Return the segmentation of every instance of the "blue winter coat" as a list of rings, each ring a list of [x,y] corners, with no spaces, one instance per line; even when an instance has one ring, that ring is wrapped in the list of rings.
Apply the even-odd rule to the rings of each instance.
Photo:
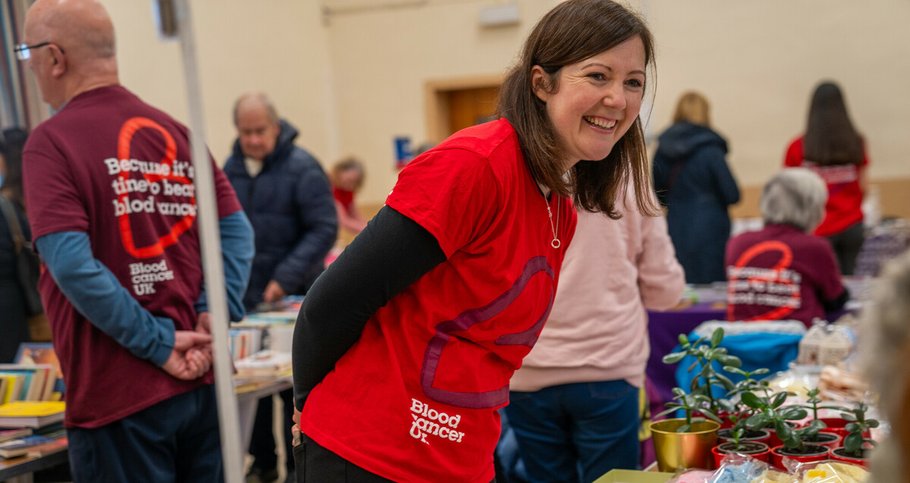
[[[737,203],[740,198],[739,188],[726,162],[727,142],[710,128],[681,121],[673,125],[660,135],[658,147],[654,159],[653,171],[655,188],[660,202],[668,208],[667,220],[669,233],[674,245],[677,257],[685,271],[687,283],[707,283],[726,280],[724,265],[725,246],[732,228],[727,206]]]
[[[248,310],[253,310],[262,301],[263,291],[272,278],[289,294],[303,294],[323,268],[324,259],[337,238],[337,217],[329,181],[317,160],[305,150],[294,145],[298,130],[282,119],[279,134],[274,151],[264,159],[262,171],[254,178],[247,171],[239,142],[235,141],[233,150],[224,167],[224,172],[232,184],[239,200],[254,229],[256,250],[244,303]]]

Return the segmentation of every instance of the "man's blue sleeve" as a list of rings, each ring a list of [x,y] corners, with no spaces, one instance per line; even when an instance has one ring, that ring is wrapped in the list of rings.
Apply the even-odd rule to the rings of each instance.
[[[221,235],[221,245],[223,256],[223,263],[229,315],[230,321],[239,321],[244,317],[245,311],[243,303],[243,299],[249,280],[253,257],[255,252],[252,226],[243,211],[239,211],[219,219],[219,228]],[[208,307],[204,287],[195,305],[197,313],[208,312]]]
[[[62,292],[78,311],[100,330],[114,339],[137,357],[148,360],[159,366],[164,364],[173,350],[175,326],[172,320],[165,317],[156,317],[142,307],[120,283],[111,271],[93,256],[88,235],[82,232],[57,232],[40,237],[35,242],[47,269]]]

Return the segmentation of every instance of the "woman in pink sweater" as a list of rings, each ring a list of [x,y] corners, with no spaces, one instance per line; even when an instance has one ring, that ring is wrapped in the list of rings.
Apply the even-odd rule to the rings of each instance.
[[[536,344],[510,382],[510,405],[506,407],[506,414],[518,441],[519,451],[531,481],[580,481],[592,481],[613,468],[637,468],[639,458],[639,389],[642,385],[649,353],[646,309],[667,309],[678,303],[685,285],[683,269],[677,262],[664,217],[643,217],[635,207],[634,197],[626,196],[621,219],[613,220],[602,214],[579,210],[575,235],[563,262],[561,279],[550,316]]]

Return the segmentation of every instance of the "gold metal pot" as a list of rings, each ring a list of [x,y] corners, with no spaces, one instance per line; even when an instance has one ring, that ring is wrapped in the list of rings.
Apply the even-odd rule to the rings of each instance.
[[[680,433],[675,430],[685,424],[685,419],[669,419],[653,422],[650,426],[659,470],[665,472],[673,472],[679,469],[694,468],[711,468],[712,460],[711,448],[716,445],[719,424],[711,420],[693,421],[689,431]]]

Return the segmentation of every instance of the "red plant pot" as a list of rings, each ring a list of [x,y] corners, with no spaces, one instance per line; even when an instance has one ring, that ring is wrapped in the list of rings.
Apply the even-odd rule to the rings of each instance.
[[[819,418],[820,421],[824,423],[826,427],[819,431],[839,435],[842,440],[847,434],[845,427],[848,421],[839,417],[833,417],[829,418]]]
[[[717,414],[721,421],[721,429],[729,428],[733,428],[734,422],[729,417],[733,414],[727,411],[718,411]]]
[[[724,442],[713,447],[711,451],[714,459],[714,465],[712,469],[718,468],[725,457],[729,454],[738,454],[747,455],[756,460],[769,463],[771,449],[764,443],[755,441],[741,441],[742,449],[735,449],[735,443],[731,442]]]
[[[771,449],[770,454],[771,464],[775,467],[786,472],[791,472],[784,464],[784,459],[788,459],[798,463],[806,463],[828,459],[830,449],[822,446],[810,445],[805,446],[814,450],[811,453],[789,454],[785,448],[781,445]]]
[[[830,433],[839,435],[842,441],[849,434],[844,427],[850,422],[840,417],[834,417],[832,418],[819,418],[819,420],[825,423],[826,427],[819,431],[822,432]],[[871,435],[868,430],[863,433],[863,437],[866,439],[870,439]]]
[[[759,442],[767,444],[770,442],[772,433],[771,429],[760,429],[758,430],[746,430],[740,440],[741,441]],[[733,441],[731,434],[732,434],[732,429],[722,427],[718,432],[718,439],[720,443]]]
[[[770,435],[769,439],[765,443],[772,449],[778,446],[782,445],[783,442],[779,439],[773,427],[768,427],[763,429],[768,431]],[[788,424],[791,428],[795,429],[798,427],[795,422],[787,421],[786,424]]]
[[[835,448],[829,448],[829,458],[833,460],[849,463],[868,469],[868,458],[857,458],[852,456],[848,456],[840,453],[846,449],[842,447]]]
[[[826,447],[830,449],[840,447],[842,444],[843,437],[835,433],[821,432],[817,433],[816,440],[805,440],[808,444]]]

